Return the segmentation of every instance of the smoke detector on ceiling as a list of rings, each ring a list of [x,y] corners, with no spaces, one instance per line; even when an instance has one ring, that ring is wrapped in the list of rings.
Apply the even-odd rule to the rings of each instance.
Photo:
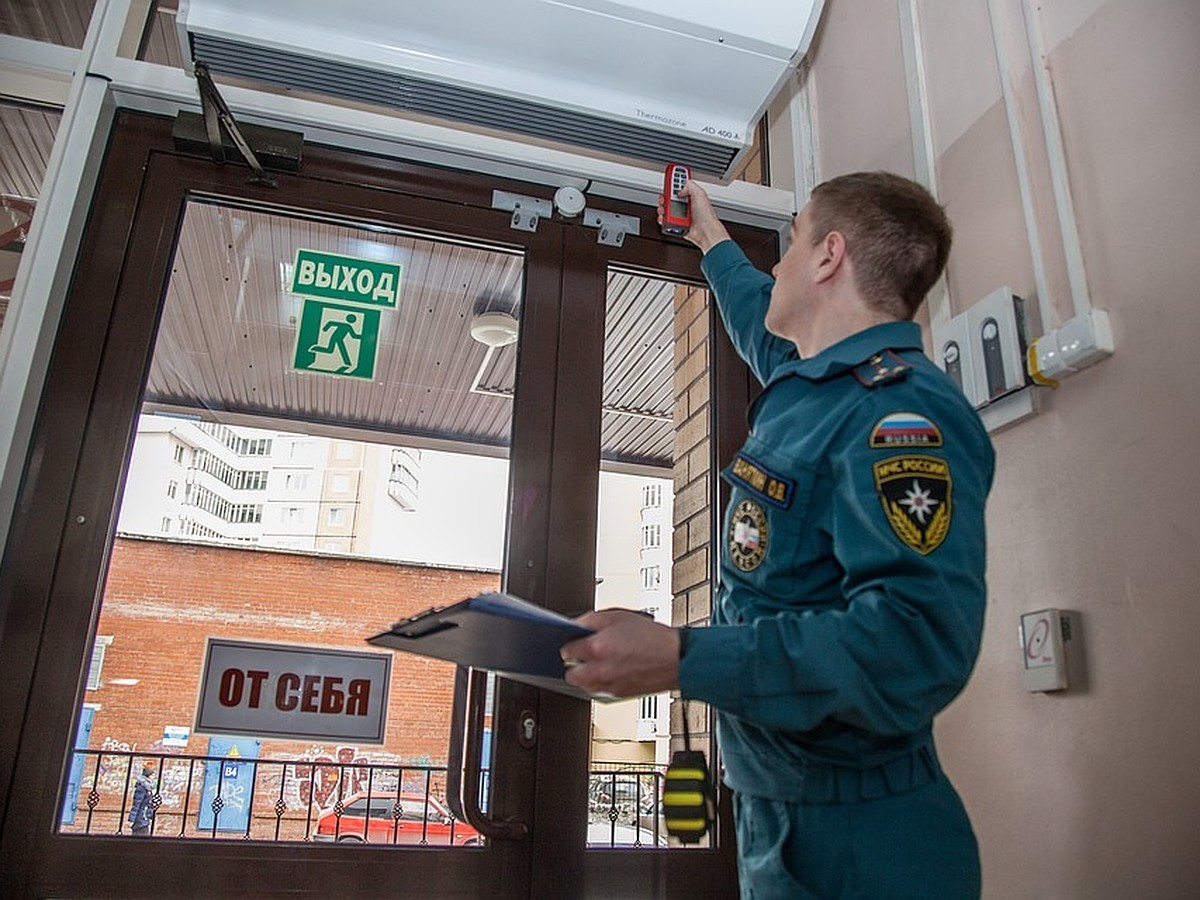
[[[476,314],[471,322],[470,333],[473,339],[489,347],[498,348],[508,345],[516,341],[518,337],[518,321],[511,313],[500,311],[490,311]]]

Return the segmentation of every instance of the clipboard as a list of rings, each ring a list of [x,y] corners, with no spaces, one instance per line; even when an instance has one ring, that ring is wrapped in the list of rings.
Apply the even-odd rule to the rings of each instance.
[[[569,618],[509,594],[493,592],[470,597],[449,606],[433,608],[396,623],[388,630],[366,639],[368,643],[494,672],[508,678],[584,699],[613,700],[610,695],[594,695],[565,683],[565,671],[559,651],[562,644],[593,633]]]

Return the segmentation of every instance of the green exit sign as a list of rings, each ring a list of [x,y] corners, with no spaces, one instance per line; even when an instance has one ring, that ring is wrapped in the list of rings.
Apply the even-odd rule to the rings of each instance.
[[[297,252],[292,274],[291,292],[301,296],[355,303],[377,308],[395,308],[399,294],[402,269],[401,264],[344,256],[300,248]]]

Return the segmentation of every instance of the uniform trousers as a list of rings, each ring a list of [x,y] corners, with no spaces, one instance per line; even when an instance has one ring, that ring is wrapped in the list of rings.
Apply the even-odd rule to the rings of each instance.
[[[735,813],[738,848],[738,866],[742,900],[978,900],[982,886],[977,841],[958,794],[943,773],[932,781],[903,792],[872,800],[849,803],[784,802],[735,793]]]

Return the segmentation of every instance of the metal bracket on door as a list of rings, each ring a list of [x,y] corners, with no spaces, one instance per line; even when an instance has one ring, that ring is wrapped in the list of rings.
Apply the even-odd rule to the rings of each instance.
[[[511,227],[516,230],[536,232],[539,218],[552,216],[554,207],[551,200],[524,196],[497,190],[493,190],[492,208],[512,212]]]
[[[601,245],[622,247],[626,234],[631,234],[636,236],[640,234],[640,222],[638,218],[610,212],[584,209],[582,225],[589,227],[597,228],[599,232],[598,240]]]
[[[483,734],[487,688],[487,673],[459,665],[456,672],[452,709],[450,744],[447,771],[447,802],[452,813],[469,824],[486,837],[498,840],[521,840],[529,836],[529,824],[518,819],[499,821],[487,817],[480,808]],[[526,714],[534,725],[522,728],[521,742],[523,746],[527,732],[531,742],[537,725],[531,714]]]
[[[511,227],[516,230],[536,232],[540,218],[553,216],[554,204],[552,200],[525,196],[503,191],[493,190],[492,208],[512,212]],[[637,217],[590,209],[583,209],[581,225],[598,229],[598,242],[603,245],[621,247],[626,235],[631,234],[636,236],[640,234],[640,221]]]

